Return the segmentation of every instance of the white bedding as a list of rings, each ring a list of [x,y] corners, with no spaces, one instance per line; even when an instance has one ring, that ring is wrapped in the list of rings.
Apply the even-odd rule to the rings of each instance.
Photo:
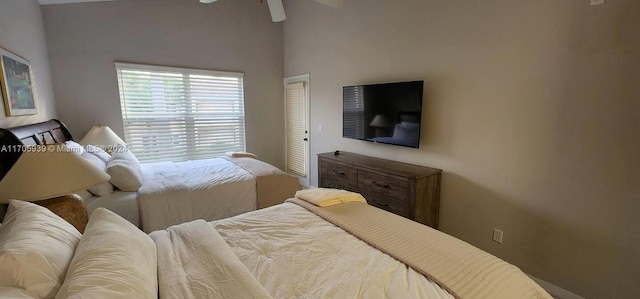
[[[241,262],[215,229],[208,223],[202,220],[197,220],[171,227],[166,230],[153,231],[150,235],[156,245],[158,256],[158,262],[159,298],[238,298],[271,299],[265,289]]]
[[[103,207],[119,215],[138,227],[140,227],[140,217],[137,200],[136,201],[137,196],[136,192],[115,191],[112,193],[102,197],[92,196],[84,199],[89,215],[90,215],[93,210],[99,207]]]
[[[256,209],[256,183],[254,177],[244,169],[225,159],[218,158],[212,159],[181,162],[176,163],[168,162],[141,164],[144,178],[143,185],[138,191],[137,197],[140,213],[140,219],[141,227],[145,232],[149,232],[196,219],[214,220],[232,216]]]
[[[425,277],[404,264],[385,254],[294,203],[285,203],[266,209],[212,222],[212,224],[243,263],[274,298],[453,298],[453,296]]]

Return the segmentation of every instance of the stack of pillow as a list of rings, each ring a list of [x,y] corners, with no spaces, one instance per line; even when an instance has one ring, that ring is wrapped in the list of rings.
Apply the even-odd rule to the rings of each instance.
[[[151,238],[126,220],[102,207],[93,211],[83,236],[73,226],[46,208],[27,202],[12,200],[9,205],[4,223],[0,227],[0,298],[157,298],[157,254],[155,245]]]
[[[66,141],[65,146],[68,150],[78,154],[93,165],[111,176],[109,181],[87,189],[90,193],[96,196],[105,196],[111,194],[115,188],[124,191],[130,191],[134,192],[138,190],[142,184],[143,177],[139,161],[128,149],[115,152],[111,155],[100,148],[96,146],[89,145],[85,148],[81,145],[73,141]],[[87,195],[80,194],[83,199]]]

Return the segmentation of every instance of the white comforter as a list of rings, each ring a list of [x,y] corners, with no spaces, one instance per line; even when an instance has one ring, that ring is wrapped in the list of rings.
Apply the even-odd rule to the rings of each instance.
[[[454,298],[436,284],[402,263],[372,247],[341,229],[292,202],[280,205],[230,218],[212,222],[212,224],[243,263],[265,288],[273,298]]]
[[[225,159],[217,158],[213,159],[181,162],[177,163],[167,162],[142,164],[144,180],[143,186],[139,189],[137,199],[140,212],[140,220],[142,228],[147,233],[155,230],[164,229],[172,225],[194,220],[195,219],[213,220],[236,215],[256,209],[256,189],[254,177],[244,169]]]
[[[150,235],[156,244],[158,255],[159,298],[243,298],[266,299],[271,298],[263,287],[239,260],[222,238],[209,224],[202,220],[198,220],[171,227],[166,230],[154,231]]]

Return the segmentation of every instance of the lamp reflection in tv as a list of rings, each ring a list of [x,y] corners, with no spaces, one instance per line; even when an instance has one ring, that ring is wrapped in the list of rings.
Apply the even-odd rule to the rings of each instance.
[[[386,129],[389,125],[390,124],[386,117],[382,114],[377,114],[370,123],[369,125],[375,128],[375,137],[382,137],[387,136]]]

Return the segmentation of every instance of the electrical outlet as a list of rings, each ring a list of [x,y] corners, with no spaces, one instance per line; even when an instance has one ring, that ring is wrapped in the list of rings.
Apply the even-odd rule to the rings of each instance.
[[[321,123],[318,127],[318,132],[322,133],[321,132],[323,131],[323,127]]]
[[[494,241],[498,243],[502,243],[503,241],[503,231],[498,229],[494,229],[493,232],[493,241]]]
[[[590,5],[597,5],[604,4],[605,2],[605,0],[591,0],[590,3]]]

